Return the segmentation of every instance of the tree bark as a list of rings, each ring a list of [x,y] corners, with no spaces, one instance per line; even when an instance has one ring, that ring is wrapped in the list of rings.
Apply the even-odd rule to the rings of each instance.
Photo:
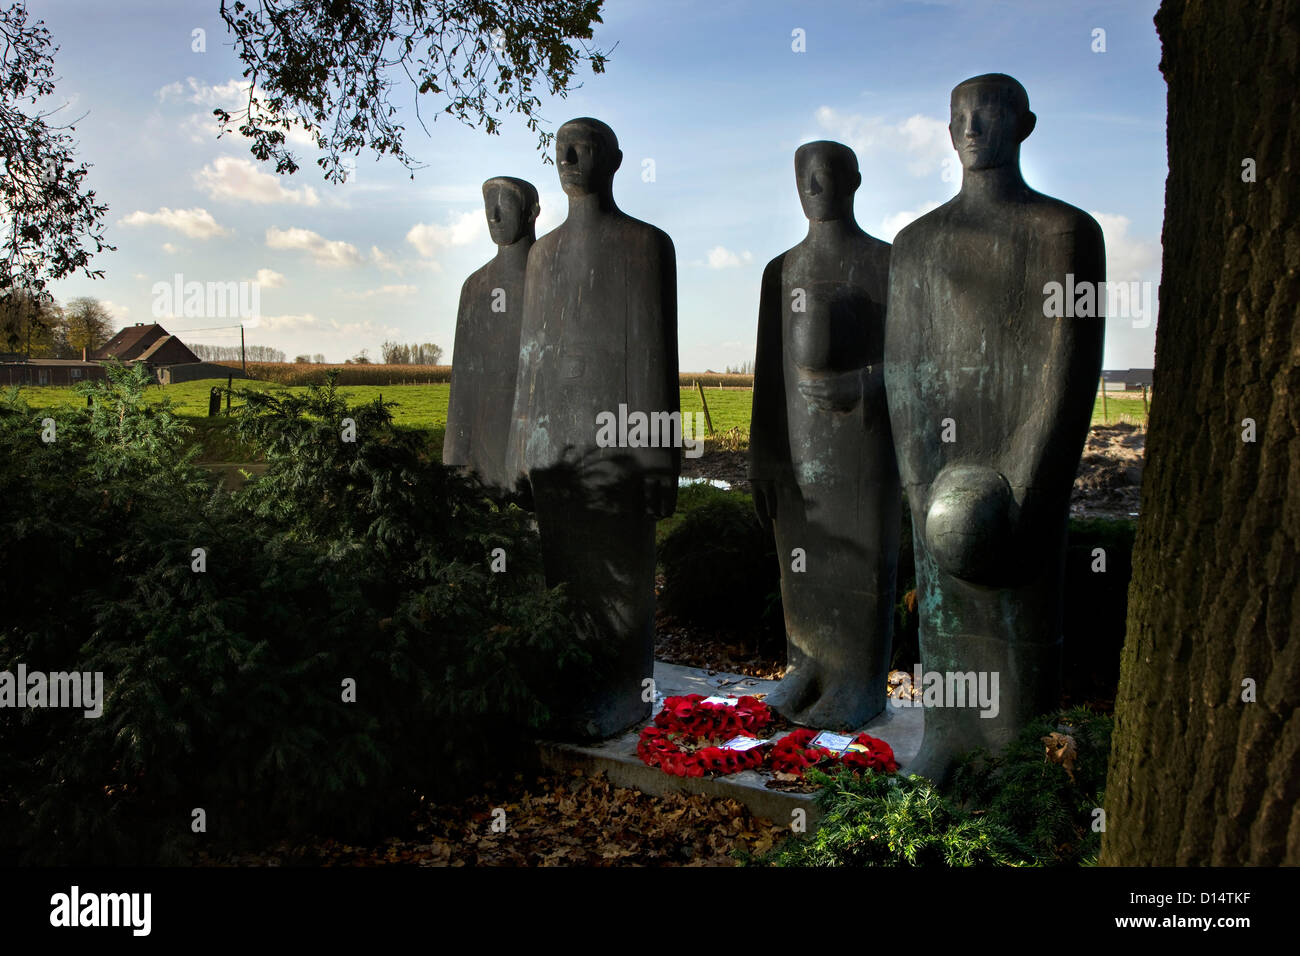
[[[1299,0],[1258,0],[1248,5],[1212,0],[1165,0],[1154,20],[1164,47],[1161,68],[1168,85],[1168,174],[1153,399],[1107,793],[1102,865],[1300,865],[1300,529],[1300,340],[1296,330],[1300,291],[1300,108],[1295,94],[1300,45]],[[1256,182],[1243,181],[1246,159],[1254,159]],[[1243,440],[1245,418],[1255,422],[1255,442]],[[1255,702],[1245,700],[1247,679],[1255,683]]]

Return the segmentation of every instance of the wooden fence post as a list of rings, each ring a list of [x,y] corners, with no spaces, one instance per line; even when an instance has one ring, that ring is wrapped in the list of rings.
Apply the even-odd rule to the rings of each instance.
[[[1147,385],[1143,384],[1142,387],[1142,393],[1144,412],[1144,426],[1146,425],[1149,417],[1149,409],[1147,389]]]
[[[713,435],[714,431],[709,410],[702,385],[697,379],[695,384],[702,403],[706,421],[707,430],[709,435]]]
[[[1103,424],[1107,424],[1107,412],[1106,389],[1106,385],[1104,376],[1100,379],[1100,383],[1103,412]]]

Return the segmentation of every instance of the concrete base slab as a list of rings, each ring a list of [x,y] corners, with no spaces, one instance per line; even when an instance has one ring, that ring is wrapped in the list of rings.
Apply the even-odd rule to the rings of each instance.
[[[779,823],[790,820],[794,809],[804,809],[810,830],[821,816],[813,803],[814,795],[771,790],[765,785],[773,779],[769,771],[748,771],[717,777],[681,778],[645,765],[635,753],[640,726],[626,733],[595,744],[539,742],[539,756],[544,767],[557,770],[579,769],[592,774],[604,772],[612,783],[658,796],[679,792],[729,798],[738,801],[756,815]],[[653,712],[657,714],[665,697],[696,693],[705,695],[762,696],[772,691],[778,682],[655,661],[654,673],[656,696]],[[888,704],[885,711],[859,730],[889,743],[903,772],[919,750],[923,733],[923,709],[919,707],[896,708]]]

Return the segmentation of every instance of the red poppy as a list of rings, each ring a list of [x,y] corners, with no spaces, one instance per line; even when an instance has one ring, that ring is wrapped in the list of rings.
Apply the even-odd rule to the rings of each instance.
[[[739,736],[752,736],[772,722],[771,710],[761,701],[749,696],[739,698],[736,705],[705,703],[702,695],[692,694],[667,698],[651,726],[642,729],[637,747],[637,754],[647,765],[659,767],[668,773],[680,776],[701,776],[706,772],[726,774],[761,766],[765,756],[762,747],[741,752],[722,748],[715,743]]]

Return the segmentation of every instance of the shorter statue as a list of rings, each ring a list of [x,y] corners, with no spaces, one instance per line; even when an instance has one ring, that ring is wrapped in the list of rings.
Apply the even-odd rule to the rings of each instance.
[[[1044,302],[1053,283],[1104,291],[1105,255],[1101,229],[1091,215],[1028,187],[1019,167],[1020,144],[1036,126],[1025,89],[1008,75],[988,74],[964,81],[952,91],[950,135],[965,171],[959,195],[901,230],[893,244],[884,373],[899,466],[912,513],[918,593],[920,662],[942,700],[926,700],[924,740],[919,755],[904,770],[943,781],[958,755],[976,748],[1002,749],[1032,718],[1058,707],[1064,555],[1069,498],[1090,420],[1102,358],[1104,324],[1099,318],[1050,318]],[[992,700],[979,691],[995,688]]]
[[[549,585],[567,584],[579,634],[603,663],[571,686],[553,688],[552,708],[570,735],[607,737],[649,717],[652,695],[646,693],[653,669],[655,533],[656,519],[673,514],[681,462],[675,251],[664,231],[624,214],[614,203],[611,184],[623,157],[612,129],[598,120],[583,117],[563,124],[556,136],[556,168],[568,201],[568,216],[560,226],[537,241],[528,258],[515,418],[510,447],[510,472],[528,479],[535,507]],[[607,421],[635,418],[656,423],[610,438]]]
[[[883,710],[886,697],[900,524],[901,494],[884,392],[883,355],[890,246],[866,234],[853,219],[853,199],[861,180],[855,153],[840,143],[821,141],[803,145],[795,153],[797,187],[809,225],[806,239],[768,264],[762,280],[751,428],[751,485],[760,519],[773,526],[781,568],[781,588],[787,635],[787,673],[767,701],[795,722],[828,729],[856,729]]]
[[[482,189],[490,236],[499,249],[494,259],[469,276],[463,285],[459,303],[453,356],[451,385],[442,463],[473,473],[493,494],[514,491],[514,476],[507,474],[505,455],[514,406],[524,295],[524,281],[528,254],[535,241],[535,223],[540,210],[536,187],[522,179],[495,177],[484,182]]]

